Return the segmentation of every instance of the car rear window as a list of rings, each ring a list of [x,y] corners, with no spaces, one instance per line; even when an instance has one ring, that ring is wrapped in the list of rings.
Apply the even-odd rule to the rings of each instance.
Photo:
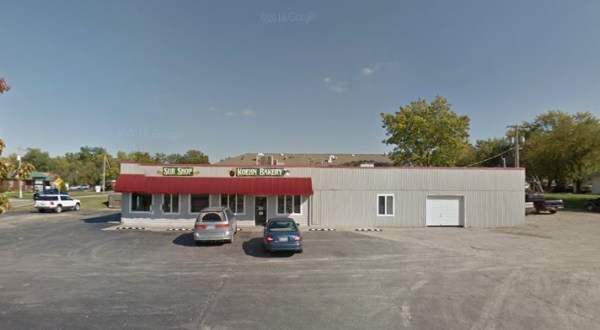
[[[219,222],[223,221],[223,218],[221,214],[212,212],[213,213],[207,213],[203,215],[202,216],[201,218],[202,222]]]
[[[270,224],[268,229],[271,231],[281,232],[296,231],[297,231],[297,228],[294,222],[290,222],[286,221],[287,222],[273,222]]]
[[[39,195],[38,200],[47,201],[56,201],[58,200],[58,196],[40,196]]]

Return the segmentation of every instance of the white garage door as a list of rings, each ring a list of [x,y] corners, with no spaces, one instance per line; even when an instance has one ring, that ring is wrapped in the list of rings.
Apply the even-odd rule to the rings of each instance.
[[[428,196],[426,204],[426,226],[464,226],[463,215],[463,196]]]

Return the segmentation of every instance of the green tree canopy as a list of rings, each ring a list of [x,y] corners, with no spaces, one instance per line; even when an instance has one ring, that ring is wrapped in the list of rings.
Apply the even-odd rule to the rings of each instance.
[[[51,165],[51,158],[48,152],[45,152],[38,148],[28,148],[26,153],[22,156],[23,161],[29,162],[29,163],[33,164],[38,171],[46,172],[52,170]]]
[[[468,151],[469,145],[468,141],[470,120],[468,116],[461,116],[452,111],[446,99],[437,95],[434,100],[430,103],[422,99],[412,102],[408,106],[403,106],[394,114],[381,114],[387,138],[383,142],[388,145],[394,145],[394,150],[388,154],[395,165],[433,166],[455,166],[463,154]]]
[[[209,164],[209,159],[207,155],[198,150],[189,150],[183,155],[176,153],[167,154],[163,153],[156,153],[153,157],[147,152],[136,151],[126,154],[125,152],[119,151],[117,155],[118,159],[122,161],[130,161],[144,163],[160,163],[183,164]]]
[[[512,142],[507,138],[489,138],[482,140],[477,140],[474,146],[472,146],[468,154],[466,154],[465,158],[461,159],[460,165],[466,166],[471,165],[479,167],[501,167],[505,166],[510,167],[514,166],[514,147]]]
[[[536,117],[532,123],[524,123],[525,130],[527,138],[523,146],[523,160],[529,174],[554,183],[559,186],[575,182],[577,192],[582,182],[591,174],[600,169],[600,121],[589,112],[580,112],[573,115],[560,111],[550,111]]]

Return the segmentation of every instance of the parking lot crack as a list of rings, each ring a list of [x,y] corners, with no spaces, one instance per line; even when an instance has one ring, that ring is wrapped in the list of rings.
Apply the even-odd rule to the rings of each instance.
[[[202,310],[200,311],[198,315],[194,320],[194,324],[193,329],[210,329],[205,324],[208,315],[211,315],[212,310],[215,308],[229,280],[230,276],[234,271],[236,264],[232,264],[226,272],[226,273],[221,276],[220,281],[218,285],[210,297],[203,306]]]

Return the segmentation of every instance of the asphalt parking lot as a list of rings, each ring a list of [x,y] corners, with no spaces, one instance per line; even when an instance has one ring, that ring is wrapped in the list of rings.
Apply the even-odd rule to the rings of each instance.
[[[66,212],[59,214],[41,214],[26,210],[0,215],[0,329],[372,329],[599,329],[600,322],[600,214],[564,212],[554,215],[527,216],[527,225],[519,228],[488,230],[456,228],[426,228],[386,229],[382,232],[357,232],[346,230],[331,232],[304,232],[305,253],[266,255],[261,250],[260,231],[241,231],[232,244],[195,246],[190,232],[156,232],[106,229],[116,226],[120,214],[95,211]]]

